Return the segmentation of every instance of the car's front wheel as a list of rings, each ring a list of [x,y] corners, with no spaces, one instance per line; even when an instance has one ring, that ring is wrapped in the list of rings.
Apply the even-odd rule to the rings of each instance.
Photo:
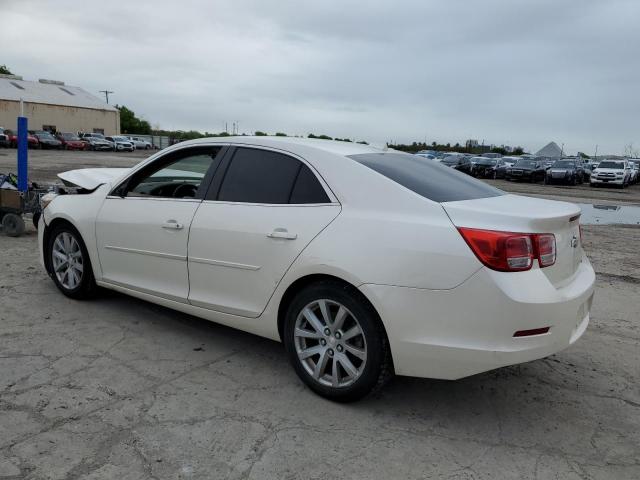
[[[355,401],[380,388],[393,374],[389,346],[382,324],[376,312],[357,289],[348,285],[332,281],[326,281],[311,285],[298,293],[289,306],[286,315],[283,336],[288,356],[298,375],[313,391],[329,399],[342,402]]]
[[[68,297],[76,299],[84,299],[92,297],[96,290],[96,286],[88,253],[85,245],[80,235],[74,227],[65,223],[54,227],[48,236],[48,243],[46,251],[48,256],[50,274],[59,290]]]

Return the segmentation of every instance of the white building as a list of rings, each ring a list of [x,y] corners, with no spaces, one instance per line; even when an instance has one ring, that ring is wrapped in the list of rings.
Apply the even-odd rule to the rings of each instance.
[[[120,133],[120,117],[117,109],[79,87],[68,86],[61,82],[42,79],[38,81],[24,81],[21,76],[9,75],[0,75],[0,126],[9,129],[16,129],[16,120],[20,113],[20,99],[24,101],[24,115],[28,118],[30,130],[46,130],[62,132],[92,132],[113,135]]]

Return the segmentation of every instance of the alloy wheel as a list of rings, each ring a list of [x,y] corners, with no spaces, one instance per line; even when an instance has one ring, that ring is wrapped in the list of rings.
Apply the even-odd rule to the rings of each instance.
[[[294,333],[294,344],[298,359],[307,373],[319,384],[335,388],[346,387],[353,384],[361,375],[367,362],[367,346],[363,330],[356,317],[343,305],[335,301],[327,299],[318,299],[308,304],[301,310],[296,319]]]
[[[70,232],[62,232],[58,234],[53,243],[52,254],[52,260],[53,270],[59,283],[67,290],[73,290],[80,285],[84,271],[84,261],[81,248],[75,237]]]

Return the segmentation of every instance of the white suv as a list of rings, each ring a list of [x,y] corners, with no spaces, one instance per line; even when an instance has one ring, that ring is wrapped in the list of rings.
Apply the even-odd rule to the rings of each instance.
[[[631,177],[631,168],[626,160],[604,160],[599,163],[598,167],[593,170],[590,179],[590,184],[592,187],[602,185],[611,184],[623,188],[629,185]]]

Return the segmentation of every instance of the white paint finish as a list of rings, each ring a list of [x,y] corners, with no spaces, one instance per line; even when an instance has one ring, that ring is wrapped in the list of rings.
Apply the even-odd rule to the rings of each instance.
[[[312,239],[340,213],[340,205],[267,205],[204,201],[199,208],[192,223],[189,241],[189,269],[190,287],[189,302],[195,305],[237,315],[256,317],[263,311],[274,290],[291,264]],[[274,232],[296,238],[280,238],[271,236]]]
[[[107,183],[114,183],[119,178],[124,176],[124,175],[131,170],[127,168],[93,168],[89,169],[81,169],[64,172],[57,175],[65,184],[80,187],[89,190],[93,190],[98,186]]]
[[[558,243],[558,263],[555,267],[503,274],[483,267],[458,233],[456,226],[554,234],[561,243],[577,232],[577,223],[567,223],[580,209],[570,204],[508,195],[478,200],[440,204],[426,199],[343,155],[381,151],[372,147],[302,139],[232,138],[204,139],[171,147],[130,170],[129,175],[166,153],[194,145],[249,145],[282,151],[303,158],[323,180],[336,204],[324,206],[272,206],[179,200],[105,198],[117,176],[91,194],[58,196],[43,213],[47,224],[57,218],[67,219],[77,227],[87,245],[98,284],[179,310],[274,339],[278,338],[277,312],[286,289],[299,278],[314,274],[332,275],[359,287],[379,312],[390,339],[396,370],[401,374],[447,378],[457,378],[499,366],[530,360],[559,351],[578,339],[586,327],[595,274],[579,245],[570,254]],[[551,333],[533,338],[512,339],[514,331],[550,325]],[[162,228],[169,219],[183,225],[182,229]],[[192,305],[186,301],[191,276]],[[191,227],[191,244],[187,241]]]
[[[541,269],[556,287],[562,285],[573,276],[584,254],[579,243],[580,235],[578,218],[581,212],[578,206],[570,203],[539,199],[514,195],[505,195],[485,199],[444,203],[443,206],[456,226],[474,228],[526,233],[553,233],[556,240],[556,261],[554,265]],[[574,237],[578,243],[574,249],[573,242]]]
[[[189,288],[187,262],[188,227],[198,206],[200,201],[140,198],[107,198],[99,212],[96,219],[96,240],[104,280],[135,288],[140,288],[159,295],[186,302]],[[188,226],[182,229],[164,229],[165,222],[172,221]]]

